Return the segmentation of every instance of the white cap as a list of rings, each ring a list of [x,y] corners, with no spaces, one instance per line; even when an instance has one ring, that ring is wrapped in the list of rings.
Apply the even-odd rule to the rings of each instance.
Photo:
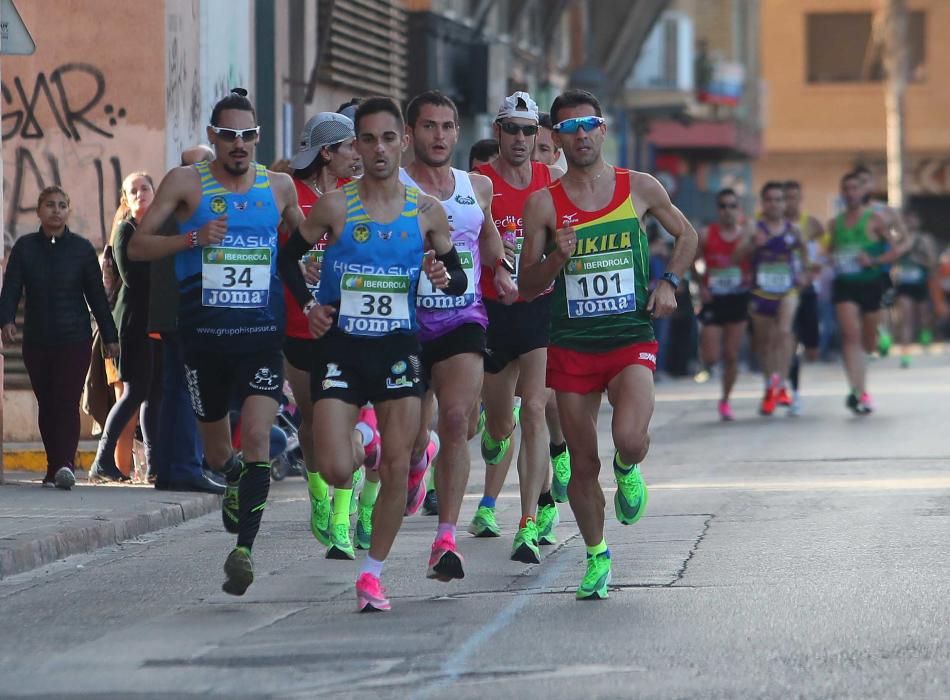
[[[308,168],[313,162],[322,148],[355,138],[354,123],[346,116],[333,112],[320,112],[307,121],[301,133],[298,153],[293,157],[289,166],[295,170],[302,170]]]
[[[539,120],[538,108],[535,102],[527,92],[522,91],[518,91],[505,98],[499,108],[496,118],[497,121],[507,118],[517,118],[530,119],[537,123]]]

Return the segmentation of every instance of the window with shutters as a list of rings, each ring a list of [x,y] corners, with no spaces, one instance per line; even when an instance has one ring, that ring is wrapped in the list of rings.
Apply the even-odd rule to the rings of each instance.
[[[407,42],[407,16],[400,0],[321,0],[319,17],[320,39],[319,77],[321,82],[346,89],[356,94],[378,94],[391,96],[400,101],[406,100],[408,55]]]

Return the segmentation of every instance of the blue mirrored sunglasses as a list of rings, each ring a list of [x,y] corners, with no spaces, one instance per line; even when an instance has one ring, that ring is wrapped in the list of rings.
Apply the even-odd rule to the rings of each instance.
[[[596,116],[588,116],[566,119],[554,125],[553,130],[560,133],[569,134],[575,134],[580,128],[588,132],[604,124],[606,119]]]

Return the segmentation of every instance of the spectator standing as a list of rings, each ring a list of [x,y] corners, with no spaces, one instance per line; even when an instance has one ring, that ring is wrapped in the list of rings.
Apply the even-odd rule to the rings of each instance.
[[[38,423],[47,458],[47,471],[42,485],[70,489],[75,482],[74,463],[80,432],[79,401],[91,356],[92,336],[90,308],[98,324],[107,357],[118,355],[118,332],[111,314],[95,249],[87,239],[69,230],[70,199],[59,185],[41,190],[36,207],[41,226],[38,231],[21,237],[13,246],[0,293],[0,323],[3,341],[8,344],[15,341],[17,334],[15,319],[21,296],[26,294],[23,340],[23,357],[38,403]]]
[[[128,243],[154,197],[154,183],[145,171],[129,174],[122,183],[120,204],[115,216],[111,243],[116,270],[120,283],[113,310],[113,317],[119,332],[120,353],[116,364],[122,385],[122,394],[110,411],[105,423],[94,462],[90,470],[89,479],[94,482],[129,481],[129,474],[122,471],[116,463],[116,447],[123,435],[131,447],[137,413],[142,412],[138,423],[142,429],[146,465],[151,464],[151,449],[157,438],[161,386],[155,371],[159,348],[158,342],[148,336],[149,263],[130,261],[127,254]]]

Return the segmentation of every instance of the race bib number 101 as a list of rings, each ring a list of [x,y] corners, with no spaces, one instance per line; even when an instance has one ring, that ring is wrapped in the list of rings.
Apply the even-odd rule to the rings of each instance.
[[[271,271],[271,248],[245,248],[207,247],[202,250],[202,305],[208,307],[235,308],[259,308],[268,306]]]
[[[567,264],[564,271],[567,308],[569,318],[585,318],[630,312],[636,310],[635,278],[632,251],[628,250],[617,251],[571,258]]]

